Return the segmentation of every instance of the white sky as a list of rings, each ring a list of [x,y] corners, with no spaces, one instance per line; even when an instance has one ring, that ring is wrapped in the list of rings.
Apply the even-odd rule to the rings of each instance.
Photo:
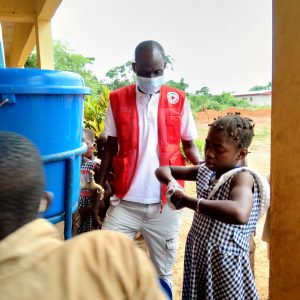
[[[83,55],[95,57],[94,71],[99,79],[103,79],[106,72],[114,66],[121,65],[133,57],[134,49],[139,42],[150,39],[160,42],[164,48],[166,53],[175,59],[174,70],[166,73],[166,80],[172,79],[178,81],[183,77],[190,86],[189,91],[195,91],[206,85],[214,93],[225,91],[237,92],[246,91],[256,85],[266,85],[271,79],[272,53],[272,0],[150,0],[63,0],[52,21],[53,38],[65,40],[74,51]]]

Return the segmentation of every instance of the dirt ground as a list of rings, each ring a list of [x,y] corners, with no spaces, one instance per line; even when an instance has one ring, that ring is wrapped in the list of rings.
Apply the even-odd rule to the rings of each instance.
[[[238,111],[244,116],[251,118],[255,124],[255,135],[250,150],[251,152],[248,156],[248,166],[255,169],[265,176],[269,175],[270,169],[270,136],[271,110],[228,109],[228,110],[222,112],[209,110],[199,113],[195,116],[200,139],[205,139],[208,127],[207,125],[213,121],[213,119],[219,116],[224,115],[229,112],[233,112]],[[255,240],[256,244],[255,261],[255,273],[256,283],[260,299],[263,300],[268,299],[269,262],[267,256],[267,244],[261,240],[262,232],[265,218],[263,217],[259,222],[257,226]],[[176,264],[174,268],[174,286],[173,291],[175,300],[181,299],[182,289],[184,250],[186,238],[192,221],[193,213],[190,209],[184,209],[182,216],[181,230],[179,236],[179,247],[177,254]],[[191,183],[186,184],[186,191],[195,196],[195,184]]]

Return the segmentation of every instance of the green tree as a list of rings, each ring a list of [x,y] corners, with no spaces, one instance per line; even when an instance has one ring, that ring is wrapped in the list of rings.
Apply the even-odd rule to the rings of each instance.
[[[108,89],[114,90],[127,85],[131,84],[135,82],[135,76],[132,67],[132,61],[129,60],[122,65],[118,66],[116,66],[111,69],[105,74],[105,78],[101,82],[106,85],[110,88]],[[168,68],[173,69],[173,65],[174,59],[168,55],[166,55],[165,60],[166,64],[166,68]]]
[[[180,82],[176,82],[172,80],[167,81],[165,84],[166,85],[170,87],[179,89],[185,91],[189,86],[185,81],[184,83],[184,78],[181,78]]]
[[[36,48],[34,48],[30,55],[25,63],[24,67],[27,68],[37,68],[37,59]]]
[[[67,43],[56,39],[53,43],[53,48],[54,64],[55,70],[69,71],[77,73],[83,77],[86,86],[90,87],[92,90],[92,97],[98,97],[101,93],[101,84],[95,75],[90,69],[94,62],[94,58],[90,57],[86,57],[80,54],[75,53],[68,47]],[[35,48],[25,64],[25,68],[37,68],[37,56]]]
[[[105,75],[106,78],[104,79],[103,83],[107,85],[111,90],[114,90],[119,88],[133,83],[134,81],[134,73],[132,69],[132,63],[131,61],[127,61],[126,63],[120,66],[113,67],[113,68],[108,71]]]
[[[86,57],[71,50],[65,42],[61,41],[54,41],[53,45],[54,61],[55,69],[58,70],[69,71],[77,73],[83,77],[86,86],[90,87],[92,91],[91,94],[85,97],[84,114],[84,122],[85,126],[93,130],[98,137],[104,127],[105,115],[109,101],[109,89],[100,83],[90,68],[94,62],[94,58],[90,57]],[[26,68],[36,68],[37,64],[37,55],[35,49],[31,54],[25,65]]]
[[[265,90],[265,86],[264,86],[257,85],[249,89],[249,91],[258,91]]]
[[[257,85],[249,89],[249,91],[257,91],[266,90],[270,90],[272,87],[272,82],[268,82],[268,84],[264,86]]]
[[[201,89],[196,91],[195,94],[198,95],[202,94],[203,95],[208,95],[209,93],[209,88],[207,87],[202,87]]]

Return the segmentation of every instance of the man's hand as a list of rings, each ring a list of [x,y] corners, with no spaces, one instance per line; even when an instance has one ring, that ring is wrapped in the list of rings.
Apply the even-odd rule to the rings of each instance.
[[[182,186],[172,177],[169,183],[168,184],[168,191],[173,190],[174,190],[178,189],[183,190]]]
[[[174,194],[170,197],[170,202],[172,203],[176,210],[178,210],[184,208],[186,206],[185,203],[185,196],[186,196],[183,190],[176,190]]]
[[[166,193],[166,197],[168,204],[171,209],[177,209],[175,205],[172,203],[171,198],[177,190],[184,191],[184,190],[180,184],[172,177],[168,184],[168,188]]]

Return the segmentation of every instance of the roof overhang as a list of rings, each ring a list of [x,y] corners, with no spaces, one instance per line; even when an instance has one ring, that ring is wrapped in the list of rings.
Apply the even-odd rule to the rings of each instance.
[[[38,53],[39,67],[48,68],[53,68],[52,44],[51,25],[51,20],[62,0],[8,0],[10,1],[0,0],[0,22],[2,26],[3,41],[6,64],[9,67],[23,67],[33,48],[37,46]]]

